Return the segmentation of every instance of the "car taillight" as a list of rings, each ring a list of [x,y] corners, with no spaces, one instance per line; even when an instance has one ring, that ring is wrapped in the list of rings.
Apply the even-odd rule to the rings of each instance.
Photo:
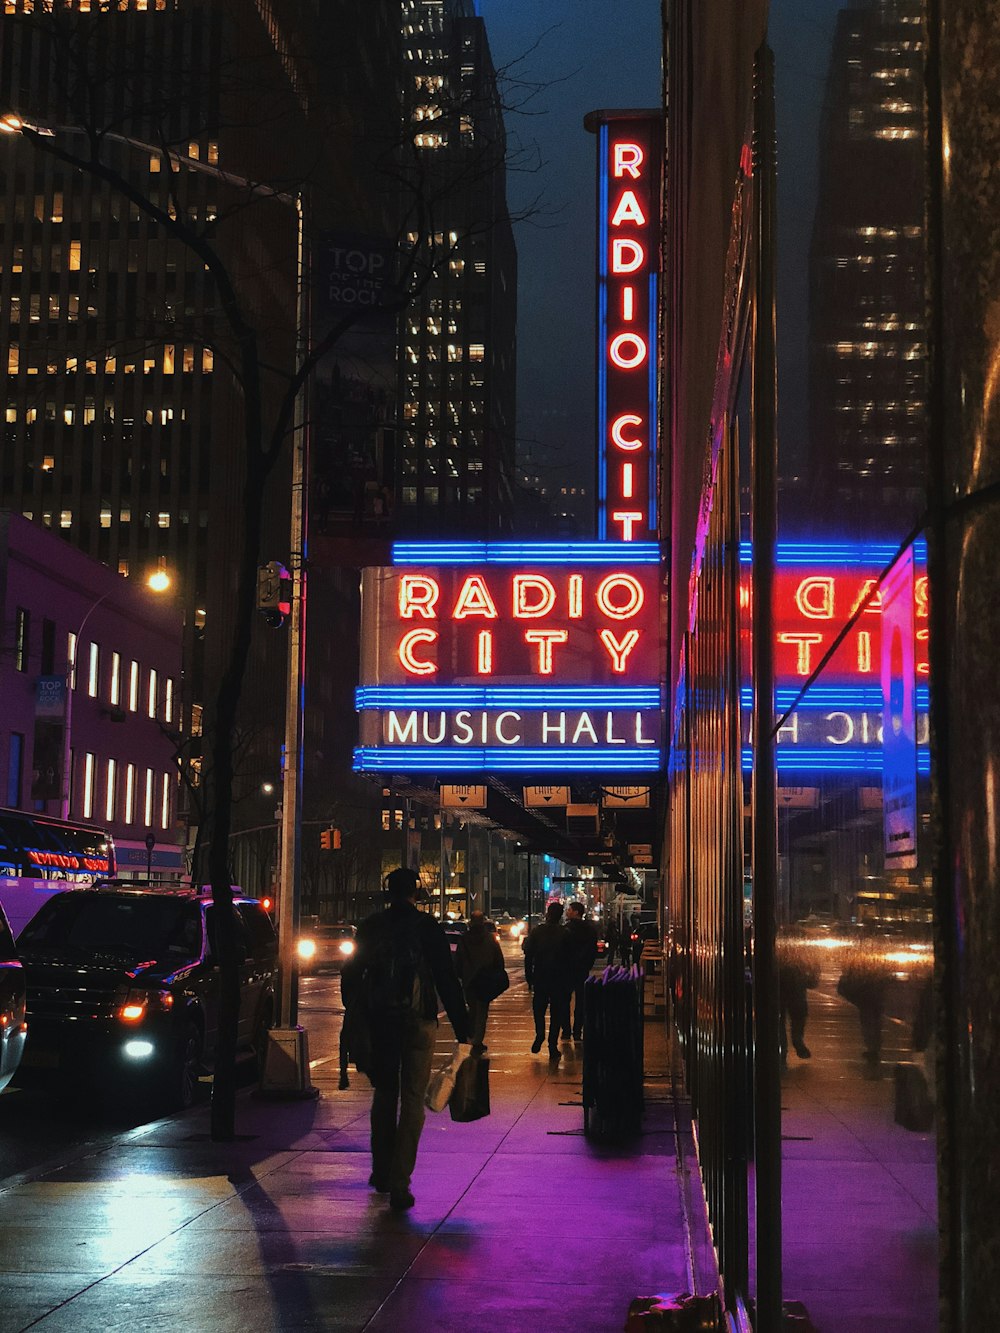
[[[354,940],[346,939],[340,942],[339,949],[344,956],[350,956],[354,954],[356,950],[356,944]]]
[[[118,1011],[118,1017],[123,1022],[134,1023],[142,1020],[148,1013],[169,1011],[173,1007],[174,998],[171,992],[160,990],[130,989],[124,1002]]]

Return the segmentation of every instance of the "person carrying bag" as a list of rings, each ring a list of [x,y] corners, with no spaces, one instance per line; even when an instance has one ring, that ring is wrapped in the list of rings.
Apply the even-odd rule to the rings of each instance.
[[[451,1119],[456,1122],[468,1123],[490,1115],[489,1078],[489,1059],[473,1055],[462,1063],[458,1071],[454,1087],[448,1102]]]
[[[469,1011],[474,1055],[481,1055],[486,1050],[485,1037],[490,1002],[510,987],[502,952],[491,924],[482,911],[474,911],[471,916],[468,930],[459,943],[455,958],[456,965]]]

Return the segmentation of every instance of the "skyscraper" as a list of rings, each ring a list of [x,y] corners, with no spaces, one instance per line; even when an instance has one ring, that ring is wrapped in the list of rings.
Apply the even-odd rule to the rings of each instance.
[[[867,6],[844,9],[838,17],[820,135],[820,184],[810,259],[810,447],[813,494],[823,502],[813,506],[813,519],[856,532],[903,533],[921,508],[924,448],[926,349],[923,217],[924,193],[922,5],[916,0],[879,0]]]
[[[0,500],[126,575],[142,575],[161,565],[169,571],[185,615],[182,722],[192,779],[198,781],[203,710],[218,690],[231,651],[236,559],[242,522],[247,392],[242,339],[252,340],[259,359],[262,409],[273,422],[294,366],[296,347],[296,197],[306,202],[311,229],[375,230],[382,203],[370,175],[379,131],[396,120],[398,67],[397,0],[227,7],[195,0],[144,0],[107,6],[79,0],[56,7],[6,0],[0,34],[0,105],[30,128],[0,137],[0,344],[5,348]],[[240,782],[251,793],[266,770],[276,776],[281,743],[285,639],[261,625],[254,635],[245,695]],[[261,558],[288,558],[288,440],[279,440],[263,514]],[[86,160],[96,148],[101,167],[81,171],[58,159],[60,153]],[[162,212],[162,222],[128,196],[131,189]],[[171,234],[171,219],[189,223],[188,240]]]
[[[399,394],[401,417],[397,441],[396,526],[403,531],[498,535],[510,530],[514,473],[516,346],[516,254],[506,198],[506,144],[500,94],[483,21],[476,16],[470,0],[403,0],[401,11],[404,103],[412,132],[404,191],[404,244],[418,256],[415,271],[419,294],[402,315],[399,339]],[[418,249],[431,241],[432,266],[421,271]]]

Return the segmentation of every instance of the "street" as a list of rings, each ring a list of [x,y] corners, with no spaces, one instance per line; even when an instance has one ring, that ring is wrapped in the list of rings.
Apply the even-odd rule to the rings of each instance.
[[[79,1093],[75,1088],[49,1084],[10,1086],[0,1096],[0,1181],[29,1170],[87,1143],[99,1144],[114,1136],[158,1118],[155,1108],[143,1108]],[[308,1033],[311,1068],[317,1072],[338,1061],[339,1037],[342,1015],[339,974],[326,973],[300,978],[300,1020]],[[504,940],[503,948],[513,990],[524,985],[519,944]],[[245,1086],[252,1082],[253,1064],[248,1058],[241,1065],[241,1083]],[[442,1048],[451,1046],[452,1037],[446,1022],[439,1035]],[[211,1078],[203,1080],[203,1097],[209,1097]],[[326,1077],[333,1077],[331,1070],[324,1070]]]

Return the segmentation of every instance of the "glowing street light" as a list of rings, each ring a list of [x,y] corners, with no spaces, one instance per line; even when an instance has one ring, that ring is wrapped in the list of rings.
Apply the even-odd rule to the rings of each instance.
[[[146,581],[149,588],[154,592],[161,593],[169,589],[171,585],[171,579],[166,570],[160,569],[150,575]]]

